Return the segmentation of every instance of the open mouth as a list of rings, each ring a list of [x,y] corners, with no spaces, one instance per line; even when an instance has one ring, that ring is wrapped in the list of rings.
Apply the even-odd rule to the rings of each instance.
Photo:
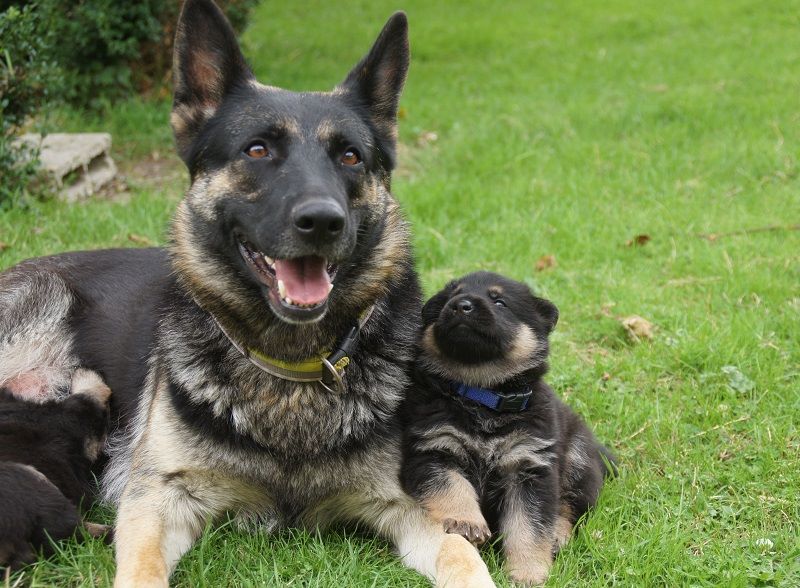
[[[283,318],[305,321],[316,320],[324,314],[330,294],[334,287],[333,282],[336,274],[337,266],[328,263],[325,258],[311,255],[288,259],[274,259],[260,251],[247,241],[239,241],[239,251],[248,266],[262,285],[268,289],[270,303],[277,314]]]

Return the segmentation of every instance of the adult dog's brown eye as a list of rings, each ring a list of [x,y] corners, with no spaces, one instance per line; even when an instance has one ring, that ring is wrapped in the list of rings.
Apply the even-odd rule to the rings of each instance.
[[[355,149],[351,148],[346,150],[341,159],[342,164],[349,166],[354,166],[361,162],[360,154]]]
[[[256,159],[260,159],[266,157],[270,155],[270,153],[266,146],[263,143],[257,142],[252,144],[245,150],[245,154],[252,158]]]

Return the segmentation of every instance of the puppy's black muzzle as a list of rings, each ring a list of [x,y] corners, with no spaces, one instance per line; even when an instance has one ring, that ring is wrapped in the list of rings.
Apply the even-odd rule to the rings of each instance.
[[[484,336],[490,336],[496,328],[496,320],[490,305],[481,297],[468,294],[461,294],[450,299],[440,313],[437,323],[437,329],[441,336],[460,338],[472,336],[466,334],[465,331],[474,331]]]
[[[460,294],[450,299],[443,308],[434,326],[434,335],[440,347],[446,350],[446,354],[455,359],[467,363],[496,359],[502,356],[502,337],[499,331],[500,326],[488,301],[480,296],[468,294]]]
[[[491,323],[494,319],[491,309],[486,302],[480,297],[467,294],[462,294],[450,299],[443,310],[442,315],[446,317],[450,320],[470,320]]]

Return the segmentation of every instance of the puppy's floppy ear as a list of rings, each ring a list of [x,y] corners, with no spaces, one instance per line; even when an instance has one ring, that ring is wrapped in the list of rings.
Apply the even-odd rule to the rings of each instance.
[[[553,331],[558,321],[559,315],[558,308],[550,301],[542,298],[534,297],[534,302],[537,314],[541,317],[547,328],[548,333]]]
[[[390,139],[396,139],[396,121],[399,99],[407,74],[409,62],[408,22],[404,12],[396,12],[389,19],[368,54],[353,68],[339,88],[347,92],[358,104],[366,109],[377,128]]]
[[[245,61],[232,28],[224,15],[212,0],[186,0],[178,20],[173,59],[174,98],[171,119],[179,154],[187,164],[191,154],[191,145],[204,124],[213,116],[227,94],[237,85],[252,79],[253,75]]]
[[[423,323],[425,325],[434,323],[438,318],[442,310],[450,297],[451,293],[456,285],[456,281],[451,281],[440,291],[428,300],[423,307],[422,313]]]

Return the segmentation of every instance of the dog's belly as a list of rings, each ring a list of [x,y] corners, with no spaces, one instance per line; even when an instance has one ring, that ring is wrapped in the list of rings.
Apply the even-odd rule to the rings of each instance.
[[[80,365],[99,372],[114,392],[112,399],[112,422],[125,428],[138,402],[146,372],[146,360],[151,350],[162,292],[173,280],[167,254],[163,249],[119,249],[69,253],[28,260],[0,274],[0,382],[0,386],[7,382],[12,391],[21,395],[32,392],[45,399],[63,393],[75,368]]]

